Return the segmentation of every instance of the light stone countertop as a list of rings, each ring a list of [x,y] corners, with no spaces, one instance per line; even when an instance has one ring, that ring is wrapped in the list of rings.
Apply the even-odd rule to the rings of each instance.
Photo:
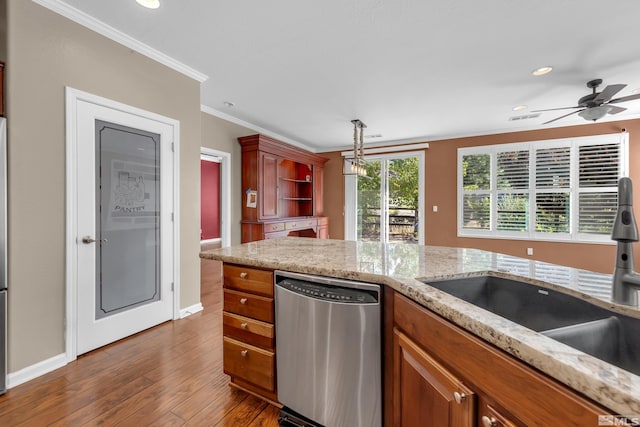
[[[532,260],[473,249],[350,241],[287,237],[249,243],[200,253],[201,258],[219,260],[230,263],[384,284],[565,384],[589,397],[617,414],[640,418],[640,376],[614,366],[427,285],[420,280],[438,279],[489,274],[494,276],[517,279],[578,296],[593,303],[629,316],[640,318],[640,310],[609,302],[611,276]]]

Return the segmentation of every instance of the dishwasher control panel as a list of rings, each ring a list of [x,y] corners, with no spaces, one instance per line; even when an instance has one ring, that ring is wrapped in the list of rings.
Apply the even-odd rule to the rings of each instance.
[[[373,304],[378,303],[378,293],[362,289],[346,288],[338,286],[319,284],[307,281],[303,281],[289,278],[282,278],[277,281],[277,285],[297,294],[305,295],[312,298],[342,303],[369,304]]]

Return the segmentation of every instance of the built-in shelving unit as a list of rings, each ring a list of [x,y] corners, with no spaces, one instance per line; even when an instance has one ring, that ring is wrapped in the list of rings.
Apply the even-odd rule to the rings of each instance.
[[[242,163],[243,167],[242,186],[244,192],[242,226],[242,242],[246,242],[284,236],[298,236],[328,238],[328,220],[323,215],[323,167],[327,159],[309,152],[262,135],[253,135],[239,138],[239,142],[242,146]]]

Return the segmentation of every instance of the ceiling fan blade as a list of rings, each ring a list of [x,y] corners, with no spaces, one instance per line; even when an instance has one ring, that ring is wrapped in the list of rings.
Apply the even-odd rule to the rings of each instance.
[[[573,108],[583,108],[579,106],[573,106],[571,107],[564,107],[548,109],[536,110],[531,110],[531,112],[540,112],[551,111],[568,109]]]
[[[608,102],[609,104],[613,103],[617,103],[629,101],[637,99],[640,99],[640,93],[632,95],[631,95],[618,98],[612,100]]]
[[[627,110],[626,108],[615,106],[611,106],[610,104],[611,109],[609,110],[608,114],[616,114],[621,112]]]
[[[564,118],[569,116],[580,112],[586,109],[584,109],[583,107],[583,109],[574,111],[556,118],[549,121],[542,123],[544,124],[548,124]]]
[[[603,103],[608,101],[616,94],[627,86],[626,84],[616,84],[612,85],[609,85],[600,93],[592,100],[597,104]]]

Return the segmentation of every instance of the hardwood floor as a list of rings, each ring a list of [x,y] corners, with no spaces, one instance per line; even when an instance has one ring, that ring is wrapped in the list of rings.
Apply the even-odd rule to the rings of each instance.
[[[84,355],[63,368],[11,389],[0,398],[0,426],[239,426],[258,427],[277,426],[278,409],[248,394],[229,386],[227,377],[222,370],[221,264],[210,260],[201,260],[203,311],[177,321],[168,322]]]

